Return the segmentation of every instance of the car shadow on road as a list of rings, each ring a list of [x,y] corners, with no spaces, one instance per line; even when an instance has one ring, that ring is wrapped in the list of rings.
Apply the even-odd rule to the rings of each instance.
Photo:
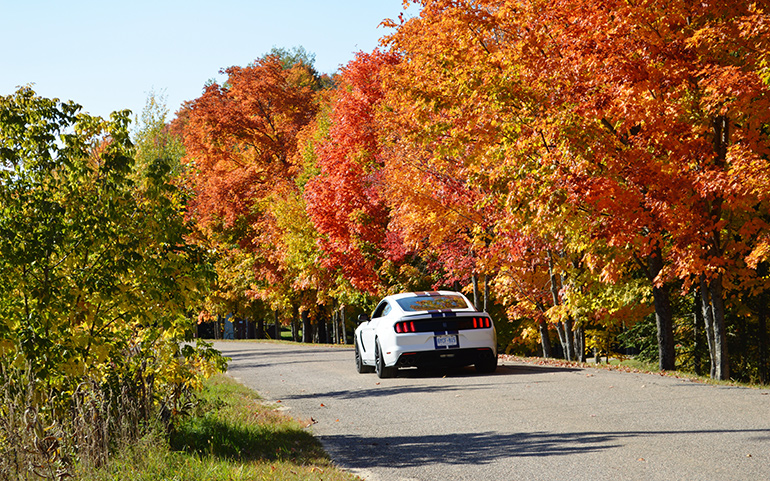
[[[477,373],[473,367],[454,368],[420,369],[400,369],[396,377],[417,379],[422,378],[434,378],[471,377],[478,376],[482,377],[493,376],[520,375],[532,375],[554,373],[559,373],[574,372],[582,370],[581,368],[545,366],[539,366],[524,364],[507,364],[498,366],[495,372],[491,373]]]
[[[507,433],[488,432],[417,436],[370,437],[353,435],[326,435],[320,437],[325,448],[333,459],[347,468],[362,469],[377,467],[408,467],[438,464],[466,465],[491,463],[500,458],[565,456],[575,454],[584,454],[622,447],[628,439],[672,435],[702,435],[707,434],[722,435],[726,433],[755,433],[760,436],[770,434],[766,429],[750,430],[706,430],[649,432],[645,431],[613,432],[585,432],[557,433],[551,432]]]
[[[580,371],[574,368],[560,368],[522,365],[508,366],[499,366],[495,373],[487,374],[478,374],[471,368],[440,369],[432,370],[404,369],[400,370],[397,379],[379,379],[373,374],[364,374],[359,378],[367,383],[355,389],[322,392],[298,393],[284,396],[283,400],[316,398],[323,399],[333,398],[340,399],[363,399],[372,397],[377,398],[396,396],[403,394],[450,392],[465,392],[470,389],[477,390],[488,389],[492,390],[499,389],[500,376],[529,375],[533,376],[558,372]],[[506,379],[506,383],[517,382],[526,383],[533,382],[533,377]],[[478,382],[469,383],[465,381],[461,383],[452,381],[461,378],[468,379],[478,379]],[[421,379],[429,382],[424,384],[420,383]],[[408,384],[403,384],[403,380],[407,380]]]
[[[474,390],[485,389],[495,389],[495,385],[473,384],[456,384],[452,383],[439,386],[433,385],[417,386],[413,385],[385,386],[379,385],[352,390],[344,390],[287,395],[282,398],[284,401],[295,399],[351,399],[382,398],[392,396],[398,396],[404,394],[427,393],[435,394],[441,392],[462,392],[470,389]]]
[[[503,434],[494,432],[458,433],[442,435],[375,437],[348,435],[331,435],[321,436],[322,443],[332,458],[347,468],[407,467],[437,464],[469,465],[490,463],[500,458],[560,456],[582,454],[619,447],[626,433],[614,434],[595,432],[573,433],[548,433],[544,432]]]

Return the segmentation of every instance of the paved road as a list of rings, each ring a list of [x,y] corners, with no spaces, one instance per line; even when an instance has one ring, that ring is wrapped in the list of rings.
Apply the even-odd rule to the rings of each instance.
[[[337,464],[371,481],[410,480],[592,480],[770,480],[770,390],[710,386],[651,374],[633,374],[592,369],[567,369],[506,362],[492,375],[478,375],[471,369],[442,373],[403,372],[398,378],[379,380],[376,375],[355,373],[352,349],[248,342],[219,342],[214,345],[232,359],[228,373],[300,419],[314,419],[311,429]]]

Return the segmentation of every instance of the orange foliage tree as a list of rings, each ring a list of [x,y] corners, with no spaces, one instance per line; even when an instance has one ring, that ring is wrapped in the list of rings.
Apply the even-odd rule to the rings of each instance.
[[[757,280],[756,271],[746,266],[757,235],[768,231],[761,207],[767,207],[768,188],[756,188],[769,170],[766,127],[768,122],[767,87],[761,76],[767,49],[768,17],[754,4],[731,2],[695,4],[680,2],[668,5],[565,1],[546,9],[534,1],[504,22],[525,23],[528,29],[522,36],[529,66],[539,65],[550,92],[551,105],[545,137],[558,146],[546,157],[563,168],[563,189],[594,213],[586,218],[592,230],[613,245],[629,249],[652,280],[658,326],[661,369],[674,368],[674,349],[666,281],[677,277],[689,284],[699,284],[711,355],[712,376],[721,380],[729,377],[724,301],[726,289],[738,292],[742,283]]]
[[[230,67],[223,72],[229,76],[223,85],[210,84],[201,97],[189,103],[178,116],[176,128],[183,132],[189,185],[195,194],[190,213],[197,221],[204,238],[220,255],[225,263],[238,259],[237,265],[252,272],[246,276],[221,276],[223,290],[236,292],[220,292],[221,298],[262,299],[274,308],[285,305],[286,297],[272,296],[276,285],[290,286],[285,263],[282,230],[276,223],[276,200],[285,198],[283,189],[291,188],[296,171],[291,160],[295,152],[298,132],[312,119],[316,112],[315,91],[318,87],[318,78],[311,66],[300,61],[287,66],[279,55],[268,55],[245,67]],[[233,309],[229,304],[221,308]]]
[[[617,277],[632,260],[642,268],[652,287],[658,321],[660,368],[674,368],[674,350],[668,285],[674,278],[684,279],[685,285],[700,284],[712,355],[712,376],[727,378],[723,288],[759,284],[755,266],[766,260],[766,188],[758,186],[767,176],[767,15],[755,5],[737,2],[691,5],[685,1],[668,5],[578,1],[425,1],[420,17],[401,24],[389,44],[405,57],[392,95],[400,108],[396,115],[415,145],[424,146],[433,168],[451,156],[469,187],[483,193],[483,204],[500,209],[510,232],[520,229],[552,240],[552,259],[562,259],[561,275],[576,263],[594,267],[599,279],[609,283],[628,282]],[[568,299],[569,280],[557,290]]]

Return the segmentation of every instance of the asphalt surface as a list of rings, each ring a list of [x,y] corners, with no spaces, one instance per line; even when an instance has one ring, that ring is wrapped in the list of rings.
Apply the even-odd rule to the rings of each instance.
[[[766,480],[770,479],[770,390],[707,385],[653,374],[551,367],[509,362],[502,363],[494,374],[478,375],[472,368],[445,372],[402,371],[397,378],[380,379],[374,374],[358,374],[354,367],[353,349],[237,341],[215,343],[215,347],[232,359],[227,373],[310,426],[336,464],[370,481],[411,480]]]

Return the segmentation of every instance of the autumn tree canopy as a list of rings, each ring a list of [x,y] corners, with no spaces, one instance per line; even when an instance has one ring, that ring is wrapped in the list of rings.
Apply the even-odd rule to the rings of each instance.
[[[550,335],[554,327],[566,358],[581,359],[599,340],[630,327],[654,310],[659,368],[674,369],[680,360],[677,337],[699,330],[684,322],[695,313],[707,338],[712,377],[730,377],[729,331],[739,329],[759,347],[754,370],[767,373],[767,267],[770,255],[768,105],[770,20],[760,5],[738,1],[670,4],[557,0],[422,0],[418,17],[385,22],[395,33],[383,39],[383,50],[358,54],[323,90],[307,66],[268,56],[247,67],[231,67],[225,85],[212,85],[183,112],[191,184],[197,193],[194,216],[224,243],[252,253],[262,287],[275,293],[293,285],[309,288],[302,310],[351,288],[370,295],[394,287],[393,271],[476,292],[482,278],[494,303],[504,304],[525,338],[539,337],[543,354],[551,356]]]
[[[726,377],[723,287],[740,285],[737,275],[755,285],[756,274],[742,268],[764,244],[751,247],[752,239],[763,239],[765,194],[751,188],[767,169],[766,134],[766,15],[752,4],[662,6],[617,2],[609,5],[578,1],[548,2],[458,1],[423,1],[421,16],[400,24],[388,44],[405,59],[396,68],[395,86],[388,91],[395,107],[394,122],[406,127],[395,136],[410,143],[412,152],[423,149],[422,159],[401,154],[400,159],[421,172],[443,171],[445,176],[483,194],[484,206],[494,206],[496,240],[541,237],[548,247],[550,279],[554,308],[563,302],[573,313],[551,308],[550,312],[560,318],[571,317],[587,291],[586,269],[603,283],[629,282],[635,266],[650,282],[658,319],[661,368],[672,369],[674,361],[673,330],[669,297],[672,284],[701,285],[716,377]],[[531,254],[531,249],[512,249],[507,251]],[[447,165],[464,175],[449,174]],[[513,295],[516,305],[527,300]]]

